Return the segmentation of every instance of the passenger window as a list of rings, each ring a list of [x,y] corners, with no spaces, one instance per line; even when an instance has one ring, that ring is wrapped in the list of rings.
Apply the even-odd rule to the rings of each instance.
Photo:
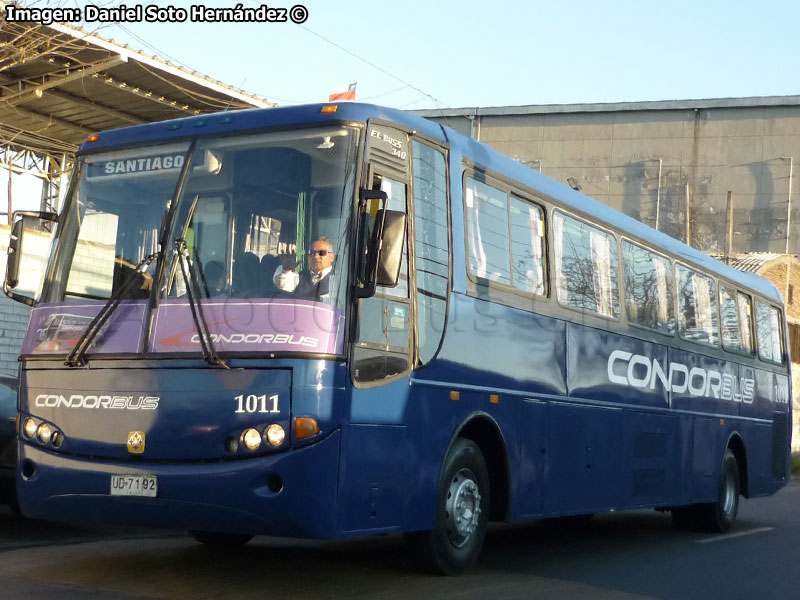
[[[750,297],[740,292],[737,296],[740,330],[742,345],[742,349],[752,354],[754,350],[752,335],[753,329],[753,320],[752,301]]]
[[[545,283],[543,262],[544,250],[544,217],[542,209],[511,196],[510,203],[512,280],[514,288],[539,295],[545,295]]]
[[[569,307],[594,312],[606,317],[619,318],[618,264],[616,240],[614,236],[560,213],[555,213],[553,222],[557,296],[560,303]]]
[[[511,275],[509,266],[508,221],[507,194],[503,191],[468,177],[465,193],[469,239],[469,269],[475,276],[511,286]]]
[[[779,310],[762,302],[756,301],[756,317],[758,350],[759,356],[764,360],[780,364],[783,364],[783,346],[782,323],[781,314]]]
[[[713,279],[678,264],[677,268],[679,287],[678,293],[679,311],[679,334],[685,339],[692,341],[716,346],[718,342],[718,331],[715,286]]]
[[[421,364],[429,362],[435,354],[440,344],[445,325],[449,274],[449,250],[447,184],[447,174],[444,154],[415,140],[412,144],[413,151],[414,213],[416,252],[416,274],[419,359]]]
[[[667,334],[673,334],[675,328],[674,309],[674,288],[670,260],[629,242],[623,242],[623,256],[626,316],[629,322]]]
[[[721,284],[719,288],[722,344],[725,349],[739,351],[744,350],[741,338],[738,309],[734,296]]]

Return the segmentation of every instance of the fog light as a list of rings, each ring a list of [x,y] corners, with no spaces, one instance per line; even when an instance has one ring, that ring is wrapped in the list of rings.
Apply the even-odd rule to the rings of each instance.
[[[23,427],[23,435],[29,439],[33,438],[36,433],[36,429],[37,427],[36,422],[33,418],[29,418],[24,421]]]
[[[266,439],[269,444],[276,447],[281,445],[284,441],[285,437],[285,430],[281,425],[277,424],[271,424],[266,431],[265,436]]]
[[[242,441],[244,445],[248,450],[253,451],[257,449],[261,444],[261,435],[254,427],[249,429],[245,430],[242,436]]]
[[[52,438],[53,430],[47,423],[43,423],[38,426],[37,432],[37,437],[39,441],[43,444],[48,444]]]

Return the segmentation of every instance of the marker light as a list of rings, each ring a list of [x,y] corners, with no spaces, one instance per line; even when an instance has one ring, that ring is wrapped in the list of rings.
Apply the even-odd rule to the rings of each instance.
[[[271,445],[276,447],[281,445],[284,441],[285,437],[285,430],[281,425],[277,424],[271,424],[267,429],[265,433],[265,438],[267,442]]]
[[[52,428],[46,423],[41,423],[37,430],[37,437],[39,441],[43,444],[48,444],[52,438],[53,432]]]
[[[88,143],[96,142],[99,138],[99,135],[97,134],[93,134],[89,136],[88,136],[86,140],[87,144]]]
[[[326,105],[321,108],[321,113],[324,114],[331,114],[336,113],[338,109],[338,105]]]
[[[257,429],[252,428],[248,428],[242,435],[242,441],[245,447],[250,451],[254,451],[260,447],[262,441],[261,436]]]
[[[36,422],[33,418],[29,418],[24,421],[23,427],[23,433],[25,437],[29,439],[33,438],[36,433],[36,429],[37,427]]]
[[[309,417],[295,417],[295,437],[298,439],[302,439],[310,437],[319,433],[319,427],[316,419]]]

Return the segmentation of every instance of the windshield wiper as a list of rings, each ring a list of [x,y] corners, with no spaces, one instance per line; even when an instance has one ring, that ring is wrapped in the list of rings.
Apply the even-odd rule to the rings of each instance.
[[[203,312],[202,304],[200,302],[201,294],[196,272],[193,264],[190,259],[187,244],[184,238],[180,237],[175,239],[175,246],[185,286],[193,320],[198,333],[204,360],[211,366],[217,366],[229,369],[228,365],[222,358],[218,356],[214,348],[208,324]]]
[[[78,367],[86,365],[85,353],[108,319],[128,293],[133,290],[135,284],[141,284],[141,280],[137,275],[144,273],[154,259],[158,258],[158,253],[153,253],[144,258],[132,269],[128,278],[114,291],[105,304],[84,331],[70,352],[64,364],[70,367]]]

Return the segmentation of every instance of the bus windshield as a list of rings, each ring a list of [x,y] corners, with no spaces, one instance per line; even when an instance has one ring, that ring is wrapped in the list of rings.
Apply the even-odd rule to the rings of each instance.
[[[198,139],[193,148],[190,143],[140,147],[85,156],[80,167],[78,183],[73,189],[42,296],[43,302],[77,306],[100,305],[113,296],[128,300],[145,300],[156,294],[159,309],[172,307],[167,322],[184,322],[175,311],[185,312],[191,279],[181,267],[174,241],[183,239],[187,262],[198,285],[195,294],[213,309],[225,303],[224,320],[242,321],[235,307],[246,303],[250,322],[267,299],[274,314],[278,306],[326,305],[337,323],[342,312],[347,276],[336,269],[347,264],[347,225],[352,205],[358,135],[356,129],[341,127]],[[171,227],[160,260],[143,265],[147,257],[157,253],[165,225]],[[234,334],[252,333],[241,326],[234,332],[224,327],[214,335],[224,343]],[[154,351],[176,351],[155,345]],[[53,322],[53,314],[40,316]],[[53,349],[53,343],[39,347]]]

